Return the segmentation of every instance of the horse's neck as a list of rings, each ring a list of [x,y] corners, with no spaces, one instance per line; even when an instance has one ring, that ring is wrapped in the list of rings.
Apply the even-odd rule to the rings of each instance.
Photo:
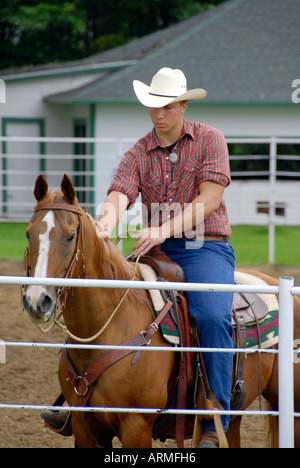
[[[84,288],[72,288],[69,292],[64,312],[64,316],[67,326],[73,334],[82,338],[87,338],[94,335],[96,326],[101,328],[101,319],[105,320],[106,302],[106,295],[104,290],[100,288],[91,289],[83,287]],[[104,279],[104,275],[101,267],[101,263],[98,259],[102,253],[99,249],[99,244],[93,227],[87,218],[83,220],[83,232],[81,249],[82,251],[80,275],[80,279]],[[78,278],[79,269],[76,275]]]
[[[118,290],[98,288],[73,288],[69,293],[64,315],[67,326],[70,328],[72,333],[82,338],[89,338],[99,331],[110,318],[126,293],[126,290]],[[104,244],[107,241],[99,241],[92,226],[87,225],[84,229],[84,267],[80,276],[85,279],[132,279],[133,275],[133,271],[131,267],[126,270],[118,253],[114,248]],[[129,293],[106,330],[97,340],[98,343],[119,343],[128,339],[128,335],[132,339],[131,333],[135,333],[135,326],[128,323],[144,326],[143,321],[147,324],[151,317],[147,306],[136,307],[130,306],[130,295]],[[114,266],[114,260],[116,264],[116,273],[113,278]],[[144,292],[140,291],[141,298],[144,297]],[[145,310],[145,314],[143,315],[141,308]],[[128,315],[130,312],[130,321],[128,321]],[[122,322],[122,326],[118,325]]]

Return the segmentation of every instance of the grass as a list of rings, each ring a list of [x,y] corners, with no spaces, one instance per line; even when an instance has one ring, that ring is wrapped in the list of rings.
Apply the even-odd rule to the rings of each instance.
[[[27,245],[27,239],[25,235],[27,224],[19,223],[0,223],[0,259],[22,260],[24,256],[24,251]]]
[[[235,250],[237,265],[255,265],[268,263],[268,226],[233,226],[230,241]],[[300,227],[282,227],[277,226],[275,237],[275,263],[278,265],[291,265],[296,266],[300,265]]]
[[[230,240],[235,250],[237,265],[255,265],[268,263],[268,228],[265,226],[233,226]],[[276,248],[275,261],[277,265],[287,265],[300,266],[300,227],[276,227]],[[19,223],[0,223],[0,259],[22,260],[27,243],[25,233],[27,225]],[[124,255],[129,253],[135,241],[131,237],[123,240],[123,245]]]

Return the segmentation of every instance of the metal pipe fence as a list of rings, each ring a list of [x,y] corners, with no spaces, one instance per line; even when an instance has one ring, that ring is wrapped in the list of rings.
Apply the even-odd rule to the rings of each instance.
[[[279,294],[279,349],[236,349],[200,348],[200,352],[221,352],[272,353],[279,355],[279,411],[208,411],[212,413],[236,415],[252,415],[279,416],[279,448],[294,448],[294,417],[300,417],[300,413],[295,413],[294,408],[294,356],[300,352],[293,350],[294,329],[293,312],[294,295],[300,295],[300,287],[294,287],[294,278],[286,277],[280,277],[278,286],[231,285],[186,283],[180,285],[180,289],[184,291],[235,292],[250,292],[264,294]],[[178,290],[178,283],[168,283],[137,281],[111,280],[92,280],[45,278],[32,278],[0,276],[0,285],[33,285],[102,288]],[[73,407],[55,407],[56,410],[67,411],[110,412],[122,413],[126,412],[151,414],[155,413],[164,414],[179,414],[183,412],[188,415],[207,414],[207,410],[185,410],[156,408],[115,408],[91,407],[87,408]],[[120,349],[120,346],[74,344],[74,345],[43,343],[2,342],[8,347],[27,347],[36,348],[40,347],[51,348],[75,347],[83,349]],[[0,404],[0,410],[8,409],[23,410],[37,410],[41,411],[55,409],[51,406]],[[141,348],[143,352],[155,351],[176,352],[184,352],[199,351],[199,348],[162,348],[149,346]],[[142,351],[140,347],[125,347],[129,349]]]
[[[92,214],[96,214],[99,206],[105,199],[107,189],[122,156],[135,142],[138,138],[93,138],[5,136],[0,136],[0,221],[4,222],[11,221],[29,222],[35,203],[32,192],[36,177],[41,172],[46,176],[52,188],[59,188],[62,173],[67,172],[73,179],[81,206],[90,210]],[[254,201],[250,198],[243,201],[243,210],[250,214],[252,208],[252,221],[249,217],[249,224],[256,224],[258,219],[256,214],[260,209],[259,223],[263,222],[269,228],[269,249],[268,256],[270,264],[275,262],[275,227],[282,224],[286,225],[295,219],[295,213],[299,211],[298,192],[283,203],[278,197],[278,179],[283,178],[291,180],[300,179],[300,154],[288,154],[289,150],[285,148],[285,154],[280,154],[280,145],[300,145],[300,138],[282,138],[274,136],[263,138],[226,138],[227,143],[231,145],[249,145],[249,155],[241,154],[230,155],[230,161],[234,164],[238,161],[242,163],[265,161],[265,167],[258,169],[232,169],[232,179],[250,180],[263,178],[268,189],[266,194],[261,195],[261,200],[258,207],[253,210]],[[252,154],[251,145],[266,145],[265,154]],[[294,165],[293,170],[282,170],[278,164],[287,161]],[[289,212],[294,213],[285,218],[276,216],[279,210],[285,213]],[[249,195],[254,191],[249,188]],[[235,213],[235,205],[231,209]]]

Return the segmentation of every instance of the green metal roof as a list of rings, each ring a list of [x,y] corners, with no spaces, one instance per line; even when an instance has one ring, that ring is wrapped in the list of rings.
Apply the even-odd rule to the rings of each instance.
[[[132,80],[138,79],[148,84],[157,70],[164,66],[182,69],[187,76],[189,89],[201,87],[208,91],[208,95],[204,103],[211,104],[221,103],[226,104],[292,104],[292,81],[300,77],[300,30],[299,26],[300,10],[300,0],[228,0],[228,1],[188,20],[111,51],[116,59],[120,53],[128,60],[135,58],[136,63],[108,74],[104,78],[72,91],[47,97],[47,101],[59,103],[71,103],[136,102],[132,87]],[[110,57],[109,52],[97,56],[99,60],[106,54],[106,59]]]

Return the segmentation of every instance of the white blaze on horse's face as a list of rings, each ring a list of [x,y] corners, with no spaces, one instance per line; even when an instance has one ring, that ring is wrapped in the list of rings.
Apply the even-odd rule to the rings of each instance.
[[[44,234],[40,234],[39,237],[40,242],[39,247],[39,251],[37,263],[34,275],[34,277],[38,277],[45,278],[47,277],[48,261],[49,257],[50,241],[50,236],[51,230],[55,227],[55,223],[53,211],[49,211],[44,218],[42,222],[45,222],[47,226],[46,232]]]
[[[44,286],[30,286],[23,297],[23,305],[33,322],[40,323],[46,322],[50,319],[55,308],[55,299],[49,294]],[[49,260],[50,244],[51,243],[50,236],[52,230],[55,226],[54,211],[49,211],[42,220],[42,223],[46,223],[46,231],[42,234],[39,235],[39,250],[37,262],[34,274],[34,277],[47,278],[48,264]]]

